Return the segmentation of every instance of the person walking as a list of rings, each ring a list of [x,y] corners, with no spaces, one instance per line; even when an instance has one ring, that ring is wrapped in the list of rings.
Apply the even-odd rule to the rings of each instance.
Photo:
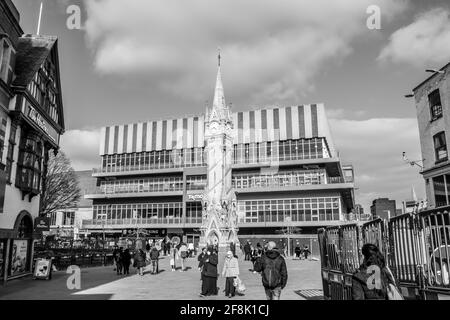
[[[134,266],[137,270],[138,274],[142,276],[144,275],[143,270],[146,265],[145,260],[146,260],[146,256],[143,250],[142,249],[138,249],[135,254],[134,257]]]
[[[125,275],[129,275],[129,269],[131,262],[131,255],[128,248],[123,252],[122,260],[123,268],[123,274]]]
[[[166,256],[167,252],[166,239],[165,237],[162,242],[163,255]]]
[[[312,253],[311,252],[308,246],[306,245],[305,244],[303,250],[303,254],[305,258],[306,261],[308,259],[308,255]]]
[[[209,246],[207,250],[206,254],[203,259],[202,278],[202,288],[200,296],[202,297],[212,295],[217,295],[218,291],[217,284],[217,279],[218,273],[217,275],[218,255],[214,250],[212,246]]]
[[[114,267],[113,271],[117,271],[117,265],[116,260],[117,262],[117,256],[119,253],[119,249],[117,245],[115,245],[114,248],[112,255],[113,254]]]
[[[301,255],[300,257],[302,250],[298,241],[296,242],[296,246],[294,250],[296,258],[299,258],[297,259],[301,260]]]
[[[123,264],[123,249],[121,246],[115,256],[115,260],[117,275],[121,275],[122,274]]]
[[[266,253],[263,256],[259,257],[255,263],[255,268],[254,268],[256,272],[261,272],[262,278],[262,283],[265,290],[266,296],[268,300],[280,300],[281,292],[285,287],[287,283],[288,276],[286,264],[285,259],[281,255],[276,247],[275,242],[271,241],[268,244]]]
[[[389,296],[388,293],[390,285],[396,287],[395,279],[386,264],[384,257],[378,248],[378,247],[372,244],[365,244],[362,248],[363,261],[359,269],[353,274],[352,281],[352,294],[353,300],[388,300]],[[374,275],[379,277],[379,281],[375,280],[374,282],[368,280]],[[369,287],[368,283],[373,284]]]
[[[225,284],[225,296],[227,296],[231,298],[235,296],[235,288],[234,283],[235,279],[239,276],[239,267],[238,260],[235,256],[231,250],[229,251],[228,251],[225,259],[223,268],[222,273],[222,277],[226,277]]]
[[[246,261],[250,261],[251,259],[251,245],[249,241],[247,241],[244,246],[243,248],[244,250],[244,257],[245,255],[244,260]]]
[[[185,260],[188,256],[188,248],[184,242],[181,242],[178,249],[179,257],[181,260],[181,268],[180,272],[182,272],[186,271],[185,266]]]
[[[156,246],[152,246],[151,250],[150,251],[150,259],[152,266],[152,270],[151,274],[155,274],[159,273],[159,251]]]

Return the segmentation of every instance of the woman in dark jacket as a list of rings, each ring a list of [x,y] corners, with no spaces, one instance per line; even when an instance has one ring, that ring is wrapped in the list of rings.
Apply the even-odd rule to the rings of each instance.
[[[382,254],[379,250],[378,247],[372,244],[365,244],[362,248],[362,252],[364,259],[362,264],[357,272],[353,275],[352,282],[352,292],[353,300],[388,300],[387,288],[390,283],[395,285],[395,281],[386,266],[385,260]]]
[[[217,270],[218,260],[218,256],[213,247],[211,245],[207,250],[206,254],[203,258],[202,267],[203,265],[202,274],[202,291],[200,296],[218,295],[217,284],[217,280],[218,274]]]
[[[124,275],[127,274],[129,274],[129,269],[131,261],[131,255],[128,248],[123,252],[122,261],[123,265],[123,269]]]
[[[144,251],[141,249],[140,249],[135,253],[134,258],[134,267],[137,268],[138,273],[142,276],[143,276],[143,269],[146,265],[145,259],[146,261],[146,259]]]

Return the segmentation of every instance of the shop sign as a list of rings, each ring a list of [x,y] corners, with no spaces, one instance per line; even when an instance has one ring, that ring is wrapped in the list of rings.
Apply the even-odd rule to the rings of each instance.
[[[46,217],[37,217],[35,220],[35,231],[37,232],[50,231],[50,218]]]
[[[204,195],[202,194],[191,194],[189,195],[188,196],[188,201],[202,201],[204,197]]]
[[[28,109],[26,113],[27,117],[34,123],[49,137],[56,143],[59,143],[58,139],[59,135],[55,129],[43,118],[39,112],[30,105],[28,103]]]

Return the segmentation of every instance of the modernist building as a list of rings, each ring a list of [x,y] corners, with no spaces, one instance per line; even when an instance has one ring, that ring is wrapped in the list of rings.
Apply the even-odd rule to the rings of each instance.
[[[1,0],[0,6],[0,163],[0,268],[0,277],[3,281],[28,274],[31,270],[34,232],[34,220],[39,215],[40,195],[46,172],[46,165],[49,152],[58,149],[59,139],[64,130],[63,111],[59,71],[57,38],[53,37],[24,35],[19,24],[20,16],[11,0]]]
[[[251,237],[277,237],[280,230],[289,226],[301,227],[303,235],[316,238],[316,228],[343,223],[354,206],[354,193],[353,170],[351,166],[343,167],[334,146],[323,104],[302,105],[268,108],[231,113],[226,106],[219,65],[213,106],[205,114],[187,118],[158,120],[122,125],[113,125],[102,129],[100,146],[101,168],[94,171],[93,176],[98,178],[96,193],[85,196],[93,200],[94,220],[84,222],[84,229],[120,236],[139,228],[160,236],[168,234],[182,236],[188,241],[198,241],[203,220],[206,195],[223,192],[230,187],[236,208],[240,238]],[[230,153],[214,151],[208,132],[215,130],[223,117],[231,119],[221,123],[231,124]],[[223,179],[216,181],[216,168],[227,171],[220,174]],[[222,146],[228,150],[228,136],[224,134]]]
[[[423,169],[421,173],[425,179],[428,208],[433,208],[443,206],[450,205],[450,166],[447,142],[450,138],[450,63],[429,77],[413,90],[415,99],[418,122],[423,163]]]

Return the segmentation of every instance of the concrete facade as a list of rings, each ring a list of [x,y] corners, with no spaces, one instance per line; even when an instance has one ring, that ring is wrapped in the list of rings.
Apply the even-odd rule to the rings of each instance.
[[[391,200],[387,198],[381,198],[374,200],[371,207],[370,206],[371,213],[373,218],[382,218],[386,220],[387,220],[391,217],[392,217],[396,216],[397,212],[396,206],[396,202],[395,200]]]

